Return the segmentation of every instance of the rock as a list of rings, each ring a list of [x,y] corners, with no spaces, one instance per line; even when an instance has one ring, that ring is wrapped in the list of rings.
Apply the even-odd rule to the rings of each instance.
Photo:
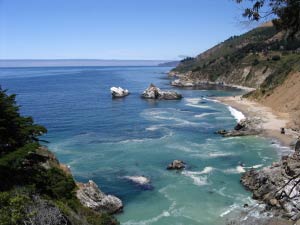
[[[296,220],[300,218],[300,156],[297,151],[293,155],[287,156],[282,157],[281,161],[274,163],[270,166],[264,168],[259,171],[252,169],[248,171],[243,175],[241,179],[241,183],[249,190],[253,192],[253,198],[262,201],[268,205],[267,209],[273,211],[278,212],[278,214],[286,217],[292,220]]]
[[[177,100],[182,98],[182,95],[174,91],[163,91],[156,87],[155,85],[151,84],[150,85],[144,92],[143,91],[142,98],[151,99],[156,99],[173,100]]]
[[[122,210],[123,206],[122,201],[118,198],[112,195],[107,195],[102,192],[99,188],[96,183],[95,183],[91,180],[88,181],[90,182],[83,184],[85,183],[77,183],[78,189],[76,193],[76,195],[79,200],[83,205],[96,211],[102,212],[106,212],[112,214],[112,213],[116,213]]]
[[[219,130],[215,132],[217,134],[224,135],[228,133],[227,131],[223,129],[224,130]]]
[[[126,89],[124,89],[120,87],[116,88],[118,87],[111,87],[110,90],[113,98],[119,98],[124,97],[128,95],[129,95],[129,91]]]
[[[177,170],[184,169],[185,167],[185,163],[183,161],[177,160],[175,160],[167,166],[167,169],[170,170]]]
[[[295,145],[295,152],[299,152],[300,154],[300,139],[298,139]]]
[[[260,133],[261,131],[259,127],[260,122],[261,121],[255,118],[247,118],[239,121],[236,125],[233,130],[228,131],[224,130],[220,130],[215,133],[222,135],[224,137],[232,137],[241,136],[256,135]]]

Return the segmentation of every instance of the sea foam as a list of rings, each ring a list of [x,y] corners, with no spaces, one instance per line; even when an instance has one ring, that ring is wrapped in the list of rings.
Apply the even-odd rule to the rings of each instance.
[[[231,114],[237,121],[238,122],[242,120],[243,119],[245,119],[245,115],[241,112],[230,106],[228,106],[228,108]]]

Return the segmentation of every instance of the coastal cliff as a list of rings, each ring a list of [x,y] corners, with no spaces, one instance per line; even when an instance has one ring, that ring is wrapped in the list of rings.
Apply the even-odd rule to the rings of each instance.
[[[284,31],[278,32],[273,26],[271,21],[242,35],[232,37],[195,57],[189,57],[181,61],[179,65],[170,72],[168,76],[176,78],[171,85],[183,87],[188,86],[200,86],[206,83],[233,86],[242,86],[250,88],[251,92],[244,96],[250,99],[254,100],[271,107],[280,112],[287,112],[291,114],[292,120],[289,125],[291,128],[299,130],[300,126],[299,118],[300,112],[300,101],[296,96],[300,94],[300,73],[300,39],[296,37],[293,39],[286,39]]]

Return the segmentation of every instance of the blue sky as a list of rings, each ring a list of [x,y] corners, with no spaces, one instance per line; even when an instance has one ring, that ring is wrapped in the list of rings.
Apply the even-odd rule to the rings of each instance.
[[[0,0],[0,59],[169,59],[178,59],[182,55],[194,56],[233,35],[240,34],[246,31],[239,23],[239,16],[242,10],[231,0]]]

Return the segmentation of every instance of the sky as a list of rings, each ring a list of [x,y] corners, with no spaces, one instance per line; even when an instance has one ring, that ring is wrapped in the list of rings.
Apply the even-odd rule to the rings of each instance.
[[[232,0],[0,0],[0,59],[127,59],[150,59],[177,60],[185,56],[194,56],[198,54],[233,35],[244,33],[248,29],[240,24],[242,9]]]

